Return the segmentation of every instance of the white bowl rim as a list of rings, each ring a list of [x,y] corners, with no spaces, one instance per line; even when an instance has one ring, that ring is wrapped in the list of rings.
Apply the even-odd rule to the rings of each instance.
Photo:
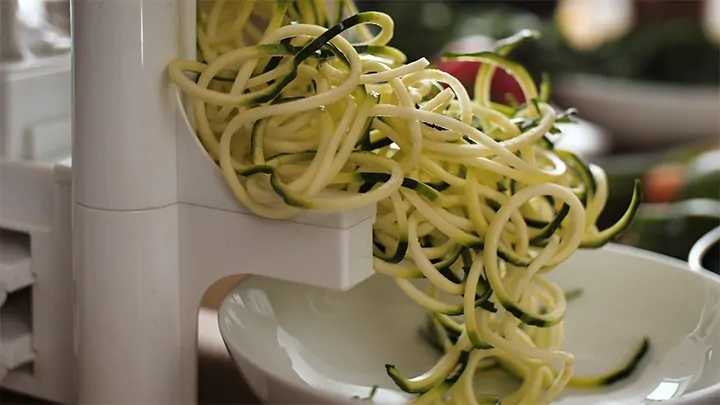
[[[705,278],[707,282],[720,284],[720,275],[705,270],[695,271],[690,269],[687,262],[679,259],[653,252],[629,246],[611,243],[601,249],[667,264],[673,267],[685,269],[699,277]],[[713,385],[660,403],[668,405],[696,405],[696,401],[705,399],[709,397],[716,397],[720,404],[720,381]],[[265,375],[270,375],[277,381],[298,391],[308,391],[308,387],[286,378],[270,374],[264,366],[253,361],[244,355],[244,360],[260,371]],[[229,334],[221,320],[229,301],[230,293],[223,299],[218,312],[218,320],[220,332],[227,350],[232,355],[228,342],[224,337]],[[347,398],[342,398],[333,393],[321,392],[322,396],[332,400],[339,404],[347,402]],[[235,290],[240,284],[250,278],[246,276],[230,292]],[[233,360],[237,365],[237,360]]]
[[[622,86],[629,90],[648,92],[652,92],[655,94],[674,93],[675,95],[692,96],[700,96],[718,98],[719,94],[720,86],[712,84],[685,84],[670,82],[658,82],[646,80],[637,80],[625,78],[586,73],[569,73],[558,74],[553,84],[560,84],[561,87],[569,84],[574,85],[581,83],[587,87],[608,86]]]

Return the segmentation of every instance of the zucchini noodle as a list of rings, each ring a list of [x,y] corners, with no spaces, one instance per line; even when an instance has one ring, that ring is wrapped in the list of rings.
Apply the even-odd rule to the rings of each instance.
[[[607,179],[601,168],[587,163],[571,152],[554,149],[555,124],[567,121],[572,111],[558,113],[547,102],[549,83],[538,88],[526,70],[505,57],[514,46],[536,34],[525,32],[499,42],[495,51],[445,57],[483,62],[476,79],[474,100],[455,77],[430,67],[426,59],[407,63],[401,51],[389,46],[394,27],[391,17],[377,12],[358,13],[352,1],[220,0],[201,2],[198,11],[198,46],[202,61],[172,61],[168,76],[183,92],[192,97],[197,134],[207,152],[219,165],[226,182],[238,200],[257,216],[286,220],[306,210],[339,211],[377,204],[377,216],[373,231],[375,271],[390,277],[409,298],[428,312],[444,356],[423,376],[406,379],[393,365],[386,365],[387,373],[401,389],[417,395],[416,404],[549,404],[569,384],[600,387],[630,373],[649,346],[645,340],[634,360],[616,372],[594,378],[573,378],[574,356],[562,350],[566,296],[546,275],[580,247],[599,248],[627,227],[641,201],[637,183],[628,212],[614,225],[600,232],[595,224],[608,199]],[[505,396],[474,391],[473,376],[492,367],[500,367],[523,381],[516,392]],[[515,107],[492,103],[489,84],[498,68],[517,79],[528,103]]]

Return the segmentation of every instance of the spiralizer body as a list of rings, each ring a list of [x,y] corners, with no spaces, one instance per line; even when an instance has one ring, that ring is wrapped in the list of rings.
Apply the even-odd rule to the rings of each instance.
[[[74,47],[73,184],[73,261],[76,301],[76,348],[78,357],[79,404],[123,404],[132,403],[181,404],[196,403],[197,313],[201,296],[214,281],[232,274],[254,274],[337,289],[348,289],[372,275],[372,227],[376,207],[337,213],[308,213],[284,222],[256,217],[239,204],[226,186],[219,169],[199,143],[184,107],[185,102],[167,77],[166,66],[173,58],[196,58],[195,0],[75,0],[72,6]]]

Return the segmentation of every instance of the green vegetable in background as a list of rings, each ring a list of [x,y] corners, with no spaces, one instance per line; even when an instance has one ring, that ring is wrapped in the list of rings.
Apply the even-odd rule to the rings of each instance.
[[[701,25],[692,21],[679,20],[651,24],[636,28],[628,34],[617,40],[604,45],[592,52],[582,52],[572,49],[562,37],[555,27],[548,29],[544,36],[547,40],[540,42],[538,50],[526,56],[535,69],[553,72],[573,72],[584,73],[636,80],[694,85],[703,85],[720,83],[720,47],[707,38]]]
[[[462,2],[409,0],[405,1],[360,2],[360,6],[372,6],[393,16],[396,23],[395,35],[392,44],[405,52],[410,59],[435,54],[446,44],[457,38],[472,35],[484,35],[496,38],[505,38],[522,29],[532,29],[542,33],[540,42],[526,44],[517,48],[510,57],[529,69],[538,82],[542,71],[555,77],[563,73],[584,73],[636,80],[693,85],[720,84],[720,46],[706,36],[701,24],[691,19],[679,19],[664,21],[655,21],[635,27],[630,33],[591,52],[578,51],[569,46],[552,19],[544,18],[494,2]]]

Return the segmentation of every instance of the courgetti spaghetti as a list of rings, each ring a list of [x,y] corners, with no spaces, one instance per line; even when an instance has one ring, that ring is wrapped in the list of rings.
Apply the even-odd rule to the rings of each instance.
[[[401,51],[388,45],[393,35],[393,19],[379,12],[358,12],[351,1],[218,0],[201,2],[198,12],[198,45],[202,61],[173,61],[169,66],[170,79],[191,98],[198,137],[211,157],[218,163],[230,189],[242,204],[259,216],[286,220],[306,210],[337,211],[378,204],[373,233],[375,271],[393,278],[399,289],[428,312],[442,356],[433,368],[419,377],[408,377],[392,365],[386,365],[387,373],[401,390],[417,395],[416,404],[549,404],[567,385],[602,386],[628,376],[649,348],[647,339],[640,344],[635,356],[613,373],[590,378],[574,376],[574,356],[562,350],[566,295],[545,276],[579,248],[601,247],[627,227],[641,202],[637,183],[627,212],[615,225],[600,231],[595,224],[609,197],[605,172],[568,151],[555,149],[556,123],[569,121],[574,111],[558,112],[548,104],[549,83],[535,84],[525,69],[505,57],[514,46],[535,36],[528,31],[500,41],[492,52],[444,56],[453,59],[483,62],[475,83],[473,99],[453,76],[432,68],[425,58],[408,63]],[[523,382],[517,391],[503,398],[474,391],[473,375],[498,366]],[[506,71],[519,82],[528,103],[509,107],[490,100],[490,83],[497,68]],[[427,289],[419,288],[416,279],[427,279]]]

